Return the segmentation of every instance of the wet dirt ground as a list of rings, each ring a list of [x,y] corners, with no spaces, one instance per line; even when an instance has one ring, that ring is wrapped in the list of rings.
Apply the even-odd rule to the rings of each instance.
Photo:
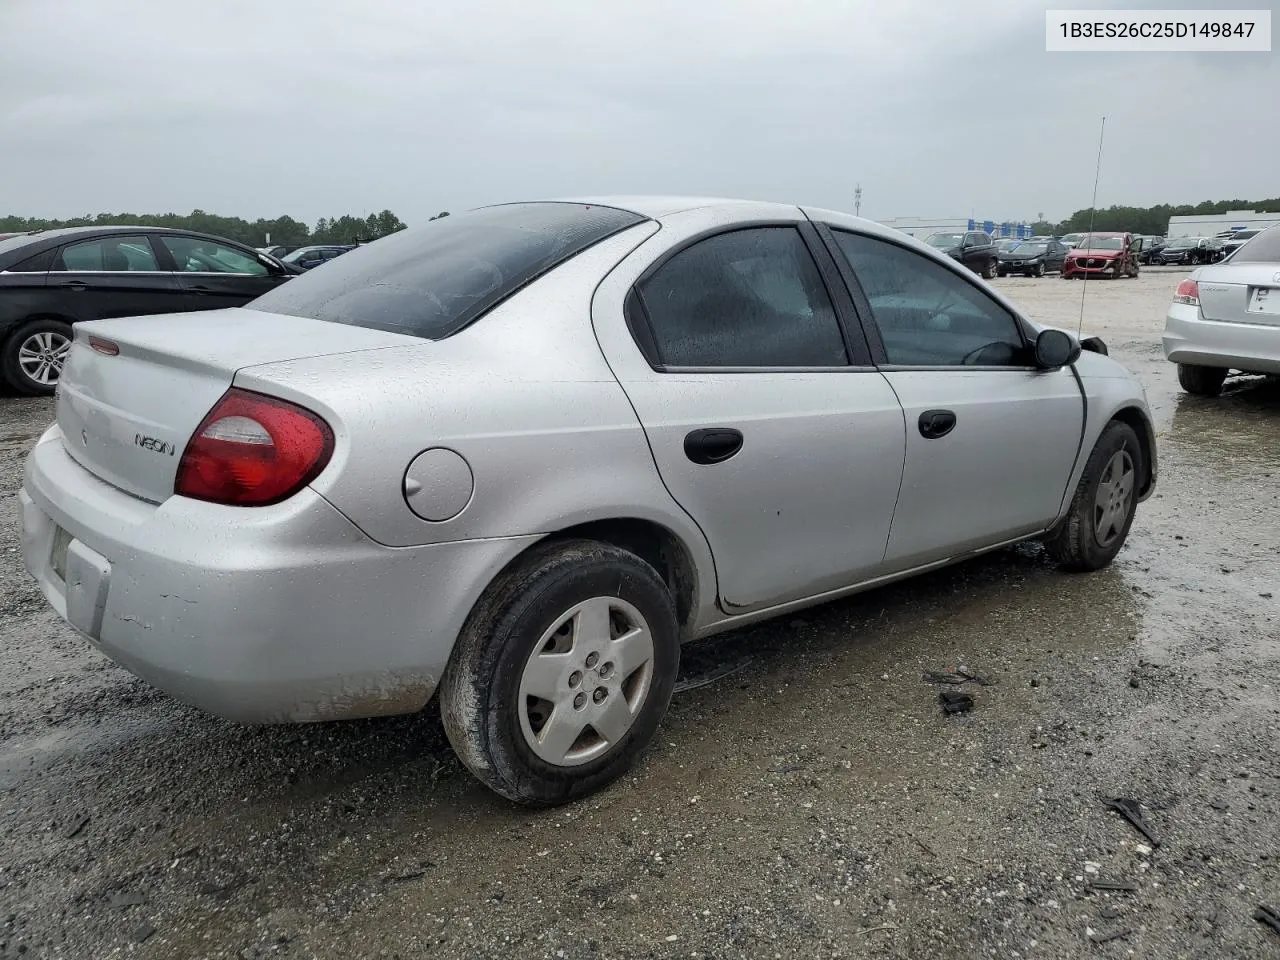
[[[532,814],[490,796],[459,767],[432,716],[306,727],[238,727],[177,704],[107,662],[53,617],[20,567],[16,497],[25,452],[50,418],[50,403],[0,396],[0,957],[941,958],[1280,958],[1280,936],[1250,917],[1259,903],[1280,901],[1280,600],[1280,385],[1256,380],[1236,383],[1217,401],[1183,397],[1157,343],[1164,310],[1181,273],[1146,270],[1138,280],[1089,284],[1083,323],[1144,379],[1158,420],[1162,472],[1157,496],[1141,507],[1128,544],[1112,568],[1087,577],[1057,574],[1031,545],[688,648],[685,676],[695,680],[715,661],[749,662],[731,675],[677,695],[657,743],[626,781],[571,808]],[[1075,329],[1083,284],[1013,279],[996,282],[1039,319]],[[987,677],[971,714],[946,717],[922,672],[962,665]],[[1138,799],[1161,844],[1156,848],[1101,801],[1113,795]],[[1098,892],[1097,879],[1132,885],[1129,891]]]

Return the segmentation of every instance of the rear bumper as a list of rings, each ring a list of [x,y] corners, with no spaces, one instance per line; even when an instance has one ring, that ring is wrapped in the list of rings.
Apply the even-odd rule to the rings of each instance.
[[[105,655],[175,698],[229,719],[247,722],[318,721],[412,712],[424,706],[435,689],[463,623],[482,588],[533,538],[481,540],[406,548],[386,548],[371,541],[324,499],[309,489],[272,508],[229,508],[176,497],[159,506],[140,501],[98,480],[66,455],[56,426],[47,432],[31,453],[19,499],[23,515],[22,547],[25,565],[54,609]],[[53,555],[59,527],[70,536],[63,576],[54,570]]]
[[[1280,374],[1280,327],[1261,324],[1247,324],[1204,320],[1197,306],[1173,303],[1168,310],[1163,338],[1165,357],[1172,362],[1236,370],[1252,373]]]

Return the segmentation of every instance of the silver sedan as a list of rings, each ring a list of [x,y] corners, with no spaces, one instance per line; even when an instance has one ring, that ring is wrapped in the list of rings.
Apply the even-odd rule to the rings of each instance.
[[[1228,373],[1234,370],[1246,373],[1280,375],[1280,225],[1257,234],[1237,249],[1228,261],[1195,269],[1178,287],[1167,314],[1163,342],[1166,358],[1177,364],[1180,385],[1191,394],[1218,396]]]
[[[947,257],[900,233],[837,212],[766,203],[654,198],[502,204],[439,220],[365,245],[239,309],[80,324],[58,390],[56,421],[30,453],[22,492],[24,561],[53,607],[102,652],[171,695],[228,718],[253,722],[315,721],[418,711],[437,693],[449,739],[467,766],[489,787],[516,801],[547,806],[588,793],[619,776],[653,737],[673,692],[681,644],[1036,537],[1068,570],[1096,570],[1114,559],[1156,477],[1156,447],[1143,389],[1098,343],[1034,325],[1010,302]]]

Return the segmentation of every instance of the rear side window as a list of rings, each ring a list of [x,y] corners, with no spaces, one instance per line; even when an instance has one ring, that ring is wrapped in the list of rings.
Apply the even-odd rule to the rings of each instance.
[[[61,268],[55,265],[54,269],[62,269],[68,271],[117,272],[155,272],[159,270],[150,242],[145,235],[136,235],[124,238],[116,237],[100,238],[69,245],[61,250]]]
[[[1231,263],[1280,263],[1280,227],[1273,227],[1259,233],[1240,247],[1231,259]]]
[[[9,268],[10,272],[19,272],[42,273],[47,272],[52,268],[57,250],[56,248],[50,248],[27,259]]]
[[[793,227],[763,227],[732,231],[702,240],[675,254],[640,285],[639,291],[660,365],[679,367],[829,367],[849,364],[837,318],[818,269],[799,232]]]
[[[252,302],[253,309],[390,331],[435,340],[450,336],[541,275],[598,242],[646,219],[634,213],[602,206],[550,202],[495,206],[435,220],[419,227],[394,233],[334,258],[325,268],[296,277]]]

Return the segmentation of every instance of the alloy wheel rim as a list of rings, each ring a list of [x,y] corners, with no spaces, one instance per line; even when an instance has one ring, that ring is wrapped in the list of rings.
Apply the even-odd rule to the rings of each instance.
[[[577,604],[556,619],[540,638],[527,660],[520,679],[518,709],[521,730],[530,749],[545,762],[557,766],[577,766],[597,759],[626,737],[647,700],[654,673],[654,646],[651,630],[637,608],[618,597],[595,597]]]
[[[1097,541],[1104,548],[1113,544],[1123,534],[1134,492],[1136,473],[1133,460],[1128,451],[1121,449],[1111,456],[1101,475],[1094,500],[1094,534]]]
[[[52,331],[43,331],[29,335],[18,347],[18,365],[28,379],[42,386],[52,385],[58,380],[70,347],[70,339],[63,334]]]

